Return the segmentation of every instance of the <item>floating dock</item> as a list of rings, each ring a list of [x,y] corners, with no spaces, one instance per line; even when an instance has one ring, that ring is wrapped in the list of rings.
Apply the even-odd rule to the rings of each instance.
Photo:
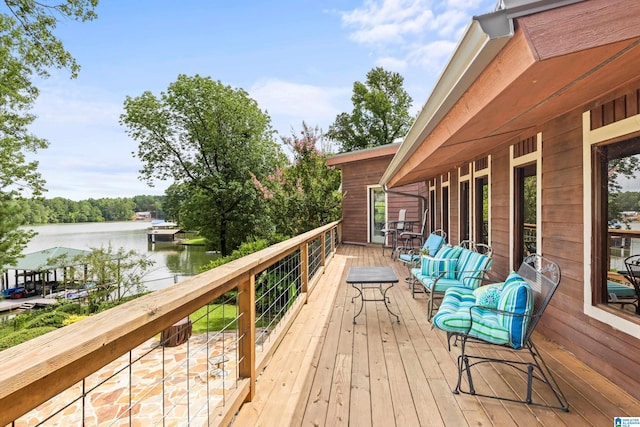
[[[57,300],[53,298],[31,297],[27,298],[11,299],[0,300],[0,313],[12,312],[19,310],[23,311],[38,307],[44,307],[57,304]]]

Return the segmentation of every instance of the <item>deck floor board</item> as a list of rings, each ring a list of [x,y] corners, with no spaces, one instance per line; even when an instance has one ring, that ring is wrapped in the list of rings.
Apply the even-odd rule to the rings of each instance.
[[[342,245],[337,250],[296,321],[286,335],[256,384],[256,396],[253,402],[244,405],[234,420],[234,425],[279,426],[286,425],[343,426],[461,426],[602,425],[611,424],[615,416],[636,416],[640,402],[552,342],[536,334],[534,340],[560,384],[569,401],[569,412],[453,393],[457,378],[457,346],[448,351],[446,334],[432,328],[426,317],[426,299],[424,293],[413,296],[403,279],[408,275],[406,267],[381,254],[379,246]],[[353,316],[360,304],[351,302],[356,291],[344,282],[350,266],[391,265],[401,281],[388,292],[391,310],[400,315],[400,324],[388,314],[384,302],[366,302],[354,326]],[[474,376],[475,388],[512,394],[525,388],[523,377],[505,366],[483,365]],[[536,396],[550,400],[550,392],[536,388]],[[496,349],[483,349],[484,354],[495,354]]]

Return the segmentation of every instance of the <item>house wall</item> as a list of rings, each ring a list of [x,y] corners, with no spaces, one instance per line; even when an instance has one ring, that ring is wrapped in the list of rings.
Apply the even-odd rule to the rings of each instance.
[[[538,252],[558,263],[561,269],[562,277],[560,285],[537,329],[544,336],[557,342],[584,362],[636,397],[640,399],[640,340],[587,313],[584,304],[590,304],[591,295],[585,295],[585,226],[590,228],[592,224],[584,224],[583,216],[585,183],[583,161],[583,112],[594,109],[594,117],[591,126],[595,128],[638,113],[640,101],[636,87],[606,95],[587,106],[560,116],[535,129],[530,130],[488,153],[491,157],[491,191],[490,243],[494,250],[491,276],[495,279],[503,278],[514,268],[511,259],[511,202],[510,147],[525,139],[533,138],[540,132],[542,136],[541,155],[538,167],[542,171],[541,194],[541,213]],[[458,168],[450,170],[450,229],[449,242],[458,243]],[[429,178],[436,182],[436,210],[441,210],[442,176]],[[640,331],[640,319],[636,318],[632,320]],[[619,105],[626,103],[632,106],[625,109]],[[438,214],[436,222],[441,225],[442,220]]]
[[[368,243],[368,187],[378,185],[381,177],[391,161],[392,156],[386,156],[346,163],[339,166],[342,171],[343,213],[343,242],[363,244]],[[420,225],[422,214],[422,202],[419,198],[395,194],[397,192],[412,194],[424,194],[424,184],[420,183],[396,188],[391,192],[387,194],[387,220],[397,220],[399,210],[403,208],[407,209],[406,219]]]

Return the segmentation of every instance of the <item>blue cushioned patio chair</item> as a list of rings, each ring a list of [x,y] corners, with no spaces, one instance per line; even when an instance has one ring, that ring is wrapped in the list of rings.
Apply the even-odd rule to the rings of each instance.
[[[420,261],[421,251],[428,250],[430,256],[434,256],[446,242],[446,233],[442,229],[438,229],[429,234],[423,245],[419,248],[403,247],[398,247],[398,260],[406,264],[408,268],[417,266]]]
[[[632,284],[628,282],[624,283],[608,280],[607,285],[608,303],[620,305],[623,311],[626,305],[632,305],[636,313],[640,314],[639,311],[638,297],[635,289]]]
[[[491,267],[492,257],[478,252],[467,247],[477,247],[471,242],[464,241],[465,246],[442,247],[433,258],[421,257],[421,266],[410,269],[413,277],[412,292],[415,296],[416,290],[421,287],[428,294],[427,309],[427,316],[430,321],[434,313],[438,308],[435,304],[436,298],[440,298],[449,287],[466,287],[473,290],[478,287]],[[492,255],[492,250],[487,252]]]
[[[504,282],[483,286],[477,290],[457,287],[446,290],[439,311],[433,317],[433,326],[446,332],[450,351],[452,338],[455,338],[455,346],[459,341],[461,352],[458,358],[458,379],[454,394],[463,393],[554,408],[568,411],[568,403],[558,384],[532,340],[532,334],[560,282],[560,270],[557,264],[535,253],[525,258],[517,273],[513,271]],[[519,373],[527,385],[526,396],[516,393],[515,397],[495,394],[489,383],[480,391],[476,390],[471,370],[482,363],[502,363],[515,369],[515,375]],[[501,358],[505,351],[492,351],[487,346],[498,346],[503,349],[526,352],[519,356]],[[543,384],[547,388],[533,391],[534,384]],[[466,388],[462,383],[466,376]],[[485,382],[491,379],[485,376]]]

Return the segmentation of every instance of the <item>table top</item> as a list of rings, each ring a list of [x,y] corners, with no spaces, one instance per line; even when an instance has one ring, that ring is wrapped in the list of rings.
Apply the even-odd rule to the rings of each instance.
[[[348,283],[396,283],[399,281],[392,267],[351,267],[349,270],[346,281]]]

